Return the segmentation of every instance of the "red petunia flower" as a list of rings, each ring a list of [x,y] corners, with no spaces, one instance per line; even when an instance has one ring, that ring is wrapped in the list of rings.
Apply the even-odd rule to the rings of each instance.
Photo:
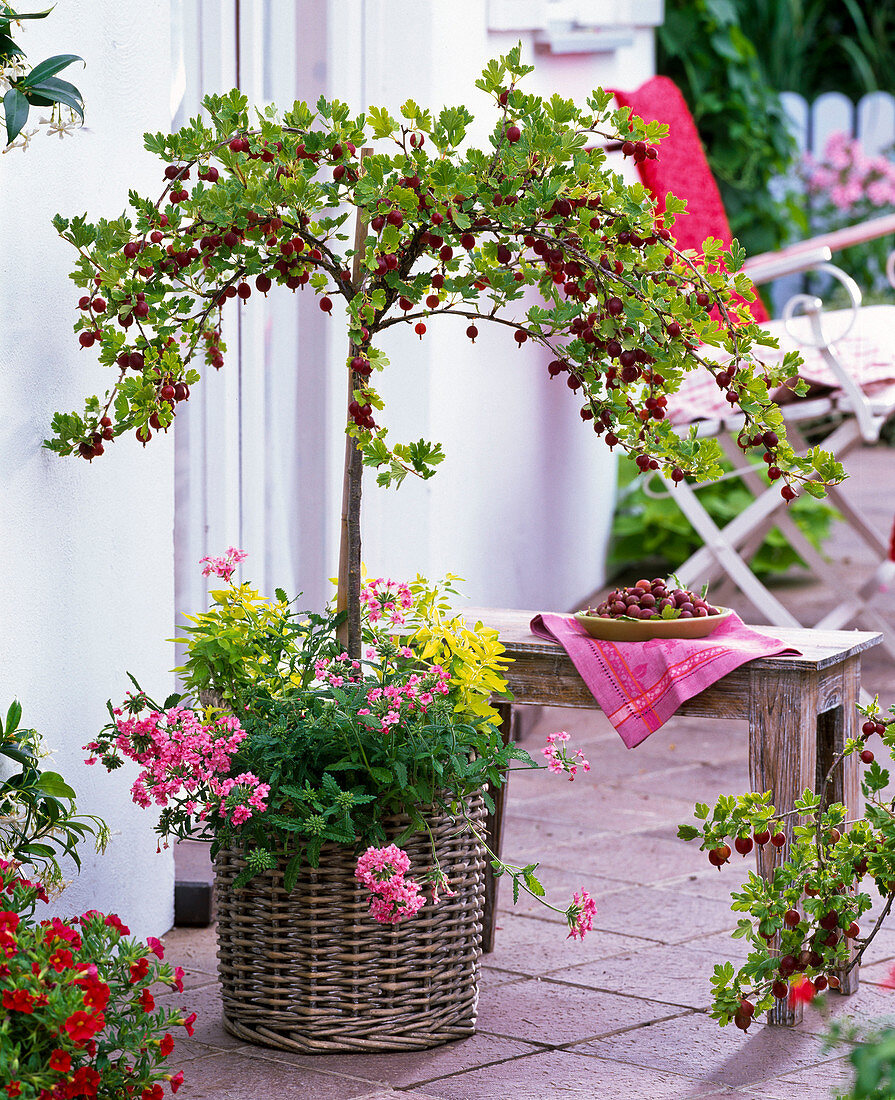
[[[80,1046],[89,1040],[105,1026],[105,1019],[102,1011],[91,1015],[84,1011],[78,1009],[64,1023],[64,1028],[73,1042]]]
[[[151,992],[147,989],[143,989],[140,994],[139,1001],[143,1008],[144,1012],[149,1013],[153,1011],[155,1006],[154,998]]]
[[[21,1095],[22,1087],[20,1081],[10,1081],[6,1086],[6,1095],[11,1098],[19,1097]]]
[[[142,957],[135,962],[131,963],[129,967],[131,983],[136,983],[143,979],[149,973],[149,961],[147,957]]]
[[[170,1033],[166,1033],[160,1041],[159,1046],[159,1051],[162,1057],[167,1057],[173,1049],[174,1045],[174,1039]]]
[[[32,994],[26,990],[18,989],[10,991],[4,990],[2,996],[2,1004],[4,1008],[10,1011],[17,1011],[25,1014],[29,1014],[33,1013],[34,998]]]
[[[197,1018],[197,1014],[194,1012],[181,1022],[187,1032],[188,1036],[192,1036],[195,1030],[193,1026]]]
[[[48,961],[51,968],[60,973],[65,970],[73,967],[74,961],[72,953],[68,949],[60,948],[56,948],[50,956]]]
[[[114,914],[110,914],[105,917],[104,922],[107,926],[117,929],[123,937],[130,935],[130,929]]]
[[[153,952],[160,960],[164,960],[164,945],[155,937],[150,936],[146,938],[146,943]]]
[[[45,942],[49,947],[57,939],[67,942],[73,950],[79,950],[83,944],[79,933],[67,925],[59,917],[54,917],[51,922],[40,922],[44,928],[44,936]]]
[[[173,988],[177,989],[177,991],[182,993],[184,989],[183,980],[185,973],[184,968],[177,966],[174,970],[174,976],[172,984]]]
[[[184,1081],[184,1075],[183,1071],[178,1071],[176,1074],[169,1078],[170,1085],[172,1093],[176,1093]]]
[[[71,1068],[71,1059],[70,1055],[67,1051],[60,1049],[56,1049],[51,1054],[49,1060],[49,1065],[51,1069],[61,1073],[68,1073]]]
[[[110,996],[110,987],[104,983],[96,981],[90,981],[86,982],[80,981],[76,983],[84,990],[83,997],[83,1002],[85,1009],[100,1010],[104,1009],[108,1003]]]
[[[75,1072],[73,1077],[70,1095],[77,1096],[95,1097],[97,1093],[97,1087],[101,1081],[100,1073],[91,1066],[81,1066]]]

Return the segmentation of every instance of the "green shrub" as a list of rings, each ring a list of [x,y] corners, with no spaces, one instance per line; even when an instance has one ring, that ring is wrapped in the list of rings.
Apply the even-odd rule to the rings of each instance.
[[[626,572],[670,574],[700,548],[702,542],[674,500],[674,495],[655,474],[645,478],[628,461],[619,464],[619,489],[607,566],[610,577]],[[699,490],[700,500],[713,520],[722,527],[742,512],[753,500],[753,495],[739,478],[730,478],[706,486]],[[800,529],[818,550],[829,533],[831,524],[837,513],[829,504],[803,493],[791,504],[790,513]],[[752,569],[760,578],[782,573],[805,564],[778,528],[772,528],[752,561]]]
[[[757,51],[744,28],[752,28],[731,0],[667,0],[665,24],[658,31],[657,70],[675,81],[689,105],[721,193],[733,234],[751,255],[782,246],[790,238],[789,225],[802,217],[793,203],[775,199],[771,182],[789,172],[797,152],[777,89],[768,82]]]

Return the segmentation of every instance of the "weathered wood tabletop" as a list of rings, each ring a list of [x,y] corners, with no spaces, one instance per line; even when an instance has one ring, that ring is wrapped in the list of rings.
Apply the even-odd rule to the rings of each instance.
[[[754,790],[772,791],[772,801],[780,814],[792,809],[805,787],[816,787],[847,738],[857,735],[861,653],[883,641],[880,633],[755,626],[755,630],[778,639],[798,652],[748,661],[681,706],[677,713],[684,716],[740,719],[748,721],[750,780]],[[600,709],[562,646],[532,634],[529,624],[536,612],[472,607],[462,612],[467,621],[497,629],[506,653],[513,661],[505,673],[514,703],[499,703],[505,736],[513,737],[513,707],[522,704]],[[851,816],[861,811],[858,758],[850,756],[832,782],[831,799],[844,802]],[[788,846],[778,849],[768,845],[756,850],[758,871],[767,878],[786,857]],[[487,885],[484,951],[492,949],[496,911],[496,883],[490,875]],[[491,847],[500,853],[506,787],[498,793],[496,812],[489,823]],[[782,1001],[769,1016],[770,1022],[792,1024],[801,1017],[801,1007]],[[843,992],[853,992],[859,983],[856,967],[843,983]],[[782,829],[791,838],[793,822],[789,817]]]

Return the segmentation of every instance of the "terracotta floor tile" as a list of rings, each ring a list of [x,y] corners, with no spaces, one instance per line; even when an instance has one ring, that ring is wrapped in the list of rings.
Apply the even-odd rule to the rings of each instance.
[[[483,956],[483,962],[480,968],[479,988],[493,987],[515,981],[524,980],[532,976],[519,970],[504,970],[489,966],[487,961],[491,956]],[[512,965],[519,965],[518,960],[512,959]]]
[[[684,1008],[704,1009],[712,1002],[710,979],[715,964],[710,956],[686,947],[661,945],[643,948],[625,955],[598,961],[551,974],[551,980],[623,994],[629,998],[638,998]]]
[[[658,791],[673,793],[674,798],[690,803],[692,807],[697,802],[715,803],[720,795],[730,794],[738,795],[751,790],[745,751],[742,759],[717,764],[705,762],[690,763],[632,778],[629,784],[630,790],[651,793]],[[742,733],[744,750],[747,744],[745,726]]]
[[[514,863],[543,862],[634,885],[648,885],[704,870],[706,857],[694,846],[675,840],[621,833],[602,833],[578,831],[573,839],[569,833],[558,832],[556,826],[539,826],[536,822],[527,826],[524,834],[508,837],[503,856]]]
[[[472,1069],[506,1061],[541,1049],[537,1045],[481,1033],[474,1036],[425,1051],[385,1054],[337,1054],[312,1056],[302,1055],[282,1056],[276,1051],[270,1051],[270,1057],[306,1067],[317,1072],[337,1073],[395,1087],[404,1087],[420,1084]]]
[[[684,1011],[676,1006],[662,1006],[653,1000],[584,988],[577,988],[568,983],[541,979],[533,979],[481,991],[478,1026],[481,1031],[534,1043],[550,1045],[563,1045],[610,1033]]]
[[[840,1019],[851,1016],[859,1025],[875,1023],[884,1019],[895,1025],[895,991],[876,984],[862,983],[856,993],[846,996],[833,993],[829,993],[814,1005],[806,1006],[803,1021],[799,1028],[818,1034],[826,1032],[831,1018]]]
[[[352,1100],[362,1097],[369,1097],[372,1091],[370,1082],[314,1072],[305,1066],[289,1065],[282,1062],[262,1061],[239,1052],[226,1052],[197,1059],[186,1066],[182,1095],[185,1100],[264,1100],[271,1098],[278,1100]]]
[[[483,958],[483,966],[510,970],[514,969],[533,975],[623,953],[631,949],[631,937],[605,932],[587,934],[583,940],[568,937],[568,926],[563,918],[560,923],[519,916],[501,914],[495,938],[495,950]]]
[[[213,925],[206,928],[173,928],[161,938],[165,948],[165,961],[174,966],[182,966],[187,973],[195,972],[217,976],[217,950],[216,929]]]
[[[819,1037],[806,1033],[795,1034],[755,1023],[746,1035],[731,1025],[722,1029],[710,1016],[697,1013],[654,1024],[574,1047],[575,1052],[650,1067],[655,1069],[681,1072],[682,1052],[686,1052],[687,1072],[700,1081],[718,1087],[757,1087],[757,1083],[831,1060],[833,1056],[822,1052]]]
[[[404,1091],[396,1092],[392,1090],[388,1091],[378,1091],[355,1099],[358,1100],[401,1100],[402,1097],[406,1098],[408,1095],[412,1095],[415,1100],[445,1100],[445,1097],[438,1097],[428,1091],[425,1093],[415,1089],[410,1093]]]
[[[603,774],[602,762],[597,760],[591,772],[576,779],[573,790],[549,790],[520,802],[516,810],[511,802],[510,821],[519,815],[527,820],[534,818],[550,823],[616,833],[625,831],[638,832],[668,824],[673,826],[692,819],[694,802],[686,798],[677,798],[673,782],[658,790],[635,789],[623,781],[615,783]],[[548,776],[544,787],[560,782],[558,777]],[[599,783],[594,774],[599,768]]]
[[[691,873],[666,880],[656,885],[658,889],[724,902],[730,906],[732,891],[739,891],[751,872],[756,870],[754,859],[751,855],[743,859],[738,857],[738,862],[732,862],[720,869],[710,866],[704,852],[701,854],[705,862],[705,868]],[[698,848],[698,844],[694,840],[692,844]]]
[[[546,892],[545,900],[558,907],[565,907],[572,899],[574,893],[585,888],[594,898],[599,899],[628,888],[628,884],[595,875],[587,871],[550,866],[548,854],[547,861],[540,865],[535,873]],[[501,921],[505,915],[532,917],[540,921],[554,921],[566,925],[564,914],[554,912],[537,899],[521,890],[517,903],[513,901],[512,881],[506,875],[498,882],[498,908]]]
[[[183,1035],[182,1029],[172,1029],[172,1035],[179,1031],[183,1038],[175,1039],[173,1050],[169,1058],[169,1065],[180,1067],[199,1058],[221,1053],[224,1049],[209,1044],[196,1042],[195,1037],[189,1038]]]
[[[755,1100],[829,1100],[834,1094],[834,1090],[846,1091],[854,1082],[854,1070],[845,1055],[818,1066],[756,1085]]]
[[[730,961],[744,960],[749,955],[749,944],[742,938],[735,939],[728,931],[695,938],[691,941],[687,941],[686,946],[694,950],[708,953],[719,963]]]
[[[220,1049],[229,1050],[242,1045],[244,1041],[236,1038],[224,1030],[222,1019],[222,1003],[219,986],[215,983],[195,989],[185,989],[183,994],[174,992],[156,998],[157,1007],[183,1007],[188,1014],[194,1012],[198,1015],[194,1025],[195,1031],[191,1039],[182,1039],[183,1044],[188,1045],[191,1041]],[[181,1035],[183,1029],[176,1029]]]
[[[702,1100],[713,1093],[683,1074],[673,1074],[633,1065],[581,1057],[564,1050],[527,1056],[498,1066],[468,1072],[437,1082],[437,1091],[448,1100],[596,1100]]]
[[[730,911],[729,904],[643,886],[597,898],[598,910],[594,920],[594,932],[623,934],[630,932],[641,938],[663,943],[680,943],[735,928],[737,917]]]

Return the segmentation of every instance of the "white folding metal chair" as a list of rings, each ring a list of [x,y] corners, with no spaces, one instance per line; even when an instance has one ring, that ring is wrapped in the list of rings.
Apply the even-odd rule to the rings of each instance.
[[[745,467],[734,437],[744,420],[734,415],[709,371],[690,375],[667,409],[672,422],[684,430],[695,424],[699,436],[717,436],[726,454],[734,461],[734,473],[755,495],[754,502],[721,529],[699,501],[698,486],[668,484],[668,489],[705,545],[674,571],[687,587],[723,578],[736,585],[764,620],[777,625],[841,628],[854,622],[883,631],[887,649],[895,658],[895,625],[880,614],[875,594],[895,576],[895,529],[889,542],[849,502],[848,482],[830,490],[831,502],[872,553],[873,575],[862,581],[828,561],[794,524],[776,485],[769,488],[756,469]],[[895,413],[895,305],[861,306],[861,291],[850,277],[830,263],[834,251],[895,233],[895,215],[888,215],[749,260],[744,268],[755,284],[810,270],[822,270],[844,285],[852,304],[849,309],[824,312],[820,299],[798,293],[787,304],[779,321],[769,321],[759,302],[752,313],[780,341],[780,353],[759,349],[763,359],[796,348],[805,362],[800,375],[823,394],[783,405],[789,439],[796,449],[808,447],[801,430],[804,425],[828,417],[833,428],[822,444],[842,462],[861,445],[878,441],[883,423]],[[668,123],[671,133],[660,145],[659,160],[644,160],[637,169],[662,212],[667,191],[688,201],[688,212],[674,224],[679,247],[701,249],[701,242],[708,234],[729,244],[730,229],[694,124],[680,91],[665,77],[655,77],[633,93],[616,93],[617,101],[642,118]],[[801,623],[750,570],[750,560],[772,527],[780,528],[830,595],[830,607],[817,623]],[[892,476],[881,490],[895,490],[895,456],[893,452]],[[895,260],[887,266],[890,282],[895,286]]]
[[[895,624],[880,613],[878,594],[895,576],[892,545],[849,501],[848,481],[829,490],[830,502],[869,549],[877,566],[870,577],[857,582],[853,572],[833,564],[809,541],[790,516],[777,486],[768,486],[754,467],[745,466],[734,438],[744,419],[734,415],[710,376],[689,378],[669,409],[672,422],[688,430],[694,423],[699,437],[715,436],[735,468],[728,477],[739,477],[755,495],[754,502],[722,529],[712,520],[698,497],[699,486],[666,482],[677,503],[702,540],[704,545],[674,572],[687,587],[724,578],[736,585],[763,619],[777,625],[841,629],[854,623],[883,632],[886,647],[895,658]],[[882,426],[895,412],[895,305],[861,307],[861,292],[850,278],[830,264],[827,245],[755,264],[749,272],[755,282],[799,269],[800,264],[823,269],[843,282],[852,300],[852,309],[823,313],[819,299],[799,294],[787,304],[783,320],[766,325],[781,342],[781,353],[796,346],[806,361],[801,376],[827,393],[782,404],[788,437],[796,450],[808,450],[801,426],[827,419],[833,428],[821,444],[842,462],[861,445],[877,443]],[[815,623],[800,622],[754,574],[748,564],[772,527],[778,527],[830,594],[830,609]],[[895,457],[893,453],[891,487],[895,490]]]

